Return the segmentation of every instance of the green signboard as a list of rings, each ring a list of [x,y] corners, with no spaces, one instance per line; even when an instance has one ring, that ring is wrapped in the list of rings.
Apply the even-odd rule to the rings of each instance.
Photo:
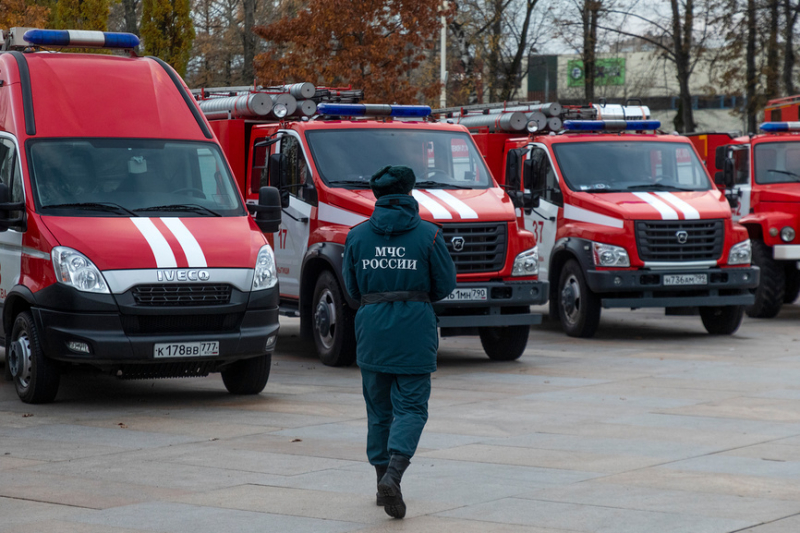
[[[598,58],[595,63],[595,86],[619,86],[625,84],[625,58]],[[568,87],[583,87],[585,83],[585,76],[583,60],[568,60]]]

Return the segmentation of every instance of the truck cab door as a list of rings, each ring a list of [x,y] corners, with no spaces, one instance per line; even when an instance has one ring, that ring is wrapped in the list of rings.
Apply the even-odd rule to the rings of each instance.
[[[21,269],[21,257],[23,232],[18,228],[9,228],[8,230],[0,232],[0,309],[9,292],[19,281]],[[0,131],[0,182],[8,187],[11,202],[24,202],[24,192],[19,153],[15,139],[10,135]],[[23,212],[4,212],[11,219],[22,218]]]
[[[532,162],[533,168],[545,174],[545,189],[539,199],[539,206],[529,210],[525,209],[525,227],[534,234],[538,245],[539,257],[539,280],[545,281],[549,280],[549,264],[556,238],[559,210],[563,208],[563,197],[558,179],[548,151],[544,145],[532,144],[528,156]],[[523,192],[527,193],[536,192],[530,190],[530,184],[526,183],[523,186]]]
[[[286,174],[288,180],[281,187],[289,193],[289,205],[283,209],[281,230],[275,234],[275,244],[274,248],[279,279],[281,294],[293,298],[299,298],[302,261],[308,248],[311,210],[317,203],[316,192],[304,148],[298,134],[291,130],[281,130],[282,135],[275,152],[285,154],[288,167]]]

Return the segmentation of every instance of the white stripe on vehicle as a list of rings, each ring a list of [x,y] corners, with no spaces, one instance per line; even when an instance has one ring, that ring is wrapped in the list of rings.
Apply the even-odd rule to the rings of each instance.
[[[351,227],[361,223],[367,220],[367,217],[362,216],[347,210],[343,209],[324,203],[320,202],[318,206],[317,217],[319,221],[333,223]]]
[[[457,212],[462,219],[478,219],[478,214],[464,202],[447,192],[447,191],[437,189],[435,190],[427,190],[428,193],[436,197],[442,201]]]
[[[177,263],[171,248],[163,235],[149,218],[140,218],[129,218],[139,230],[148,243],[153,253],[158,268],[177,268]]]
[[[207,262],[201,247],[193,235],[178,217],[162,217],[161,220],[173,234],[178,241],[183,250],[187,260],[188,266],[194,268],[207,267]]]
[[[434,219],[453,219],[452,214],[447,209],[432,198],[426,195],[421,190],[414,189],[412,192],[413,197],[417,200],[420,205],[428,210],[432,215]]]
[[[623,227],[623,220],[604,215],[582,208],[567,204],[564,207],[564,218],[573,220],[622,229]]]
[[[663,220],[678,220],[678,214],[674,209],[651,193],[643,192],[634,192],[633,194],[646,202],[654,208],[659,211]]]
[[[670,192],[656,192],[657,195],[666,200],[678,209],[682,211],[685,219],[690,220],[696,220],[700,218],[699,212],[692,206],[672,193]]]

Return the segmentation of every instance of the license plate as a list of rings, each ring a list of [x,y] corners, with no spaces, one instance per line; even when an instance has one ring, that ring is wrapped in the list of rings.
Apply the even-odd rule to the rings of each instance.
[[[484,301],[488,299],[488,288],[456,288],[443,300],[448,301]]]
[[[707,274],[689,274],[685,275],[679,274],[673,275],[663,275],[663,284],[672,286],[679,285],[707,285]]]
[[[192,357],[205,356],[215,356],[219,355],[219,341],[203,341],[201,342],[177,343],[160,343],[154,345],[154,358]]]

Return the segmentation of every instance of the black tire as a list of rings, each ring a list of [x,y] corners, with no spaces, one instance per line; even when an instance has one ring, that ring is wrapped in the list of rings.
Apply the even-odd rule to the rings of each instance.
[[[712,335],[731,335],[738,330],[743,318],[744,312],[744,306],[717,306],[715,307],[700,307],[699,310],[703,324],[708,333]]]
[[[792,261],[785,265],[785,280],[786,278],[783,304],[791,304],[795,302],[800,294],[800,270],[797,269],[796,262]]]
[[[222,380],[226,388],[231,394],[242,395],[251,395],[258,394],[263,391],[268,381],[270,375],[272,355],[270,352],[261,356],[240,360],[233,363],[221,371]]]
[[[559,319],[563,329],[567,335],[574,337],[590,338],[595,334],[599,324],[601,311],[600,300],[589,288],[586,282],[585,277],[577,260],[571,259],[564,266],[560,274],[557,294]]]
[[[313,336],[319,358],[324,365],[337,367],[351,365],[356,359],[355,313],[348,305],[338,282],[334,274],[326,269],[319,277],[315,287],[312,304],[312,324]]]
[[[784,302],[786,285],[785,269],[783,264],[773,259],[772,254],[772,249],[761,240],[752,240],[752,263],[760,268],[760,282],[755,292],[755,303],[745,309],[748,316],[756,318],[773,318],[778,314]]]
[[[498,361],[510,361],[518,359],[524,352],[526,347],[530,331],[530,326],[508,326],[504,327],[497,327],[479,328],[479,333],[482,346],[486,354],[491,360]]]
[[[47,358],[42,350],[37,329],[30,312],[24,311],[16,316],[12,330],[10,346],[6,364],[11,368],[16,367],[14,382],[18,396],[23,402],[33,404],[49,403],[53,401],[57,394],[60,382],[60,369],[58,363]]]

